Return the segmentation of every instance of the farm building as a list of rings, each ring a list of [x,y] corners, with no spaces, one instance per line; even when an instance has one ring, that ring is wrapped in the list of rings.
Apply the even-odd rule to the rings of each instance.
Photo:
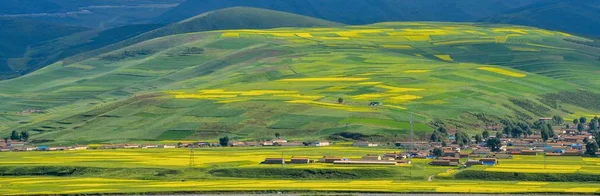
[[[122,148],[129,149],[138,148],[141,146],[137,144],[124,144]]]
[[[375,147],[380,146],[376,143],[372,143],[367,141],[359,141],[361,142],[357,142],[353,143],[353,146],[360,147]]]
[[[275,143],[279,146],[285,146],[289,147],[296,146],[296,147],[301,146],[305,146],[304,143],[300,142],[285,142],[283,143]]]
[[[165,148],[176,148],[176,145],[173,145],[165,144],[158,147]]]
[[[307,164],[311,162],[311,160],[307,157],[292,157],[290,163],[295,164]]]
[[[314,142],[313,142],[309,145],[314,146],[320,147],[327,146],[331,145],[329,141],[316,141]]]
[[[481,158],[483,159],[478,160],[482,162],[482,164],[487,165],[494,165],[498,163],[496,162],[498,162],[496,158]]]
[[[431,164],[429,165],[440,166],[458,166],[458,162],[452,162],[449,160],[434,160],[428,164]]]
[[[141,148],[145,149],[152,148],[158,148],[158,145],[154,144],[147,144],[149,145],[145,145]]]
[[[441,160],[447,160],[451,162],[455,162],[458,163],[460,162],[460,158],[452,157],[442,157]]]
[[[277,138],[275,139],[271,142],[280,144],[283,143],[287,143],[288,141],[284,139],[280,138]]]
[[[458,157],[459,155],[459,153],[452,151],[444,151],[442,155],[444,157]]]
[[[87,150],[88,148],[88,146],[82,145],[77,145],[72,148],[75,150]]]
[[[465,166],[469,167],[473,165],[483,165],[483,163],[481,161],[477,160],[467,160],[469,161],[465,162]]]
[[[369,154],[367,155],[362,157],[362,160],[367,160],[371,161],[375,160],[379,161],[377,160],[382,160],[382,157],[379,155]]]
[[[402,156],[404,155],[397,153],[393,152],[395,153],[385,153],[383,156],[383,158],[399,159],[402,159],[406,157],[406,155]]]
[[[286,161],[282,158],[267,158],[262,162],[260,163],[263,164],[284,164],[285,162]]]
[[[319,162],[324,163],[334,163],[334,161],[340,161],[347,160],[349,159],[339,157],[331,156],[324,156],[323,158],[319,159]]]

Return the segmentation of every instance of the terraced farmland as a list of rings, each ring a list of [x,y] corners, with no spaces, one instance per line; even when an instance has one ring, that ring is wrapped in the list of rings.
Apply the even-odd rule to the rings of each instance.
[[[332,28],[283,28],[267,30],[233,30],[183,34],[154,39],[74,64],[57,63],[24,77],[0,82],[0,111],[0,133],[6,134],[13,129],[32,131],[32,139],[50,139],[57,143],[98,143],[174,139],[193,139],[212,140],[227,135],[233,139],[248,140],[271,138],[277,131],[290,140],[321,139],[344,132],[361,133],[365,139],[380,138],[398,140],[407,139],[409,115],[415,113],[416,135],[422,137],[431,132],[430,122],[438,118],[468,131],[480,130],[484,123],[476,118],[478,114],[506,118],[532,120],[543,115],[592,116],[598,113],[587,100],[574,102],[568,97],[582,95],[599,98],[598,60],[600,49],[581,44],[592,40],[563,33],[527,27],[468,23],[424,23],[406,22]],[[21,111],[43,108],[44,113],[25,114]],[[371,102],[381,102],[381,106],[369,106]]]

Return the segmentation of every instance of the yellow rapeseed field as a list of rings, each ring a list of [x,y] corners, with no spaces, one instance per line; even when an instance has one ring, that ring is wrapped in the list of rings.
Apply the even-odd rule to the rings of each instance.
[[[525,77],[528,75],[520,73],[504,69],[500,68],[490,67],[480,67],[476,69],[488,71],[504,75],[521,78],[521,77]]]
[[[353,82],[369,80],[369,78],[345,78],[342,77],[338,78],[296,78],[284,79],[278,81],[287,82]]]
[[[226,32],[221,34],[221,38],[238,38],[240,37],[240,33],[232,32]]]
[[[454,61],[451,57],[450,55],[433,55],[436,57],[440,59],[445,61],[452,62]]]

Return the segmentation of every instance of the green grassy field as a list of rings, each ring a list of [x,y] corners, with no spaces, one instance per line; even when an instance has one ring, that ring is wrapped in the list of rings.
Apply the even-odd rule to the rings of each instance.
[[[326,192],[394,192],[459,193],[600,193],[597,182],[570,182],[566,181],[554,182],[543,180],[510,181],[493,179],[470,179],[456,178],[461,172],[474,170],[488,172],[495,168],[512,168],[509,174],[518,173],[530,173],[534,170],[539,173],[545,173],[557,170],[569,170],[580,167],[580,172],[587,172],[591,174],[600,174],[597,158],[566,157],[547,157],[547,169],[541,169],[543,157],[529,156],[517,156],[511,160],[500,160],[500,164],[492,167],[477,167],[461,170],[456,167],[437,167],[428,165],[429,159],[414,159],[411,165],[385,166],[342,166],[318,163],[305,165],[259,165],[264,158],[284,157],[288,159],[293,156],[306,156],[317,159],[327,154],[351,158],[358,158],[366,154],[378,154],[397,151],[397,149],[332,146],[331,147],[251,148],[204,148],[196,149],[194,166],[189,168],[189,149],[157,149],[101,150],[46,152],[24,152],[0,153],[0,184],[3,195],[46,194],[136,193],[161,192],[165,193],[184,192],[257,192],[280,191],[303,192],[311,191]],[[427,180],[433,175],[432,181]]]
[[[468,131],[479,131],[484,123],[475,116],[481,114],[503,118],[529,120],[556,114],[568,117],[597,115],[594,102],[600,95],[597,64],[600,49],[568,40],[586,42],[590,40],[568,34],[527,27],[468,23],[382,23],[373,25],[332,28],[283,28],[268,30],[236,30],[181,34],[154,39],[74,64],[57,63],[23,77],[0,82],[0,134],[6,135],[12,130],[29,130],[33,139],[52,139],[54,144],[97,143],[112,143],[132,141],[155,141],[167,139],[187,139],[214,140],[225,135],[238,140],[270,139],[277,132],[287,139],[302,140],[325,139],[343,132],[362,133],[364,139],[383,138],[389,141],[407,139],[410,112],[415,114],[415,135],[424,137],[431,132],[430,122],[439,119]],[[45,109],[42,114],[25,114],[20,111],[38,108]],[[371,101],[383,102],[383,106],[369,107]],[[590,97],[577,102],[571,97]],[[336,103],[339,97],[345,99],[343,104]],[[202,48],[192,55],[187,51]]]

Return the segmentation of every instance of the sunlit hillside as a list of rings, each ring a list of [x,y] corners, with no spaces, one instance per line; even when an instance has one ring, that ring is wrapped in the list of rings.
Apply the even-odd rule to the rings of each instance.
[[[74,64],[57,63],[21,78],[0,82],[0,110],[7,112],[0,115],[0,130],[5,133],[14,130],[33,130],[32,139],[52,139],[61,142],[115,142],[137,140],[195,139],[210,140],[226,135],[235,139],[247,140],[270,138],[277,132],[287,139],[347,139],[400,140],[407,138],[410,113],[414,113],[416,123],[414,127],[417,136],[424,136],[432,131],[432,122],[442,121],[452,128],[470,131],[480,130],[483,126],[506,118],[531,121],[540,117],[557,114],[569,117],[594,114],[600,107],[596,102],[600,96],[598,59],[600,48],[585,45],[589,40],[568,34],[527,27],[468,23],[380,23],[372,25],[337,28],[283,28],[268,30],[232,30],[182,34],[158,38],[105,54]],[[349,134],[359,138],[348,138]]]

